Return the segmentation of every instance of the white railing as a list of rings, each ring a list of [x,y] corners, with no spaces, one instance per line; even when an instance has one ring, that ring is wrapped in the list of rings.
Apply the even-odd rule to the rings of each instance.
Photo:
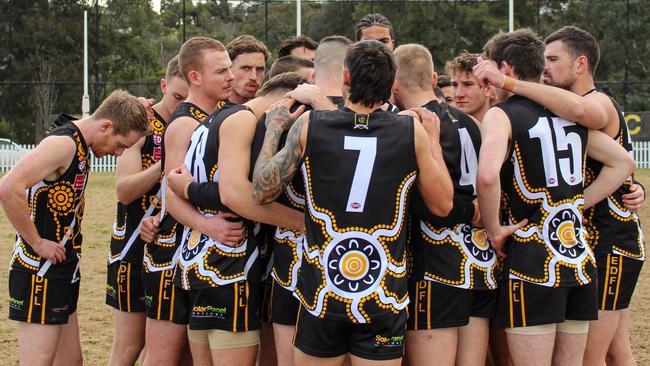
[[[19,159],[25,155],[35,147],[35,145],[0,145],[0,173],[6,173]],[[107,156],[100,158],[91,155],[91,171],[96,172],[113,172],[115,169],[116,157],[112,156]]]
[[[36,146],[34,145],[16,145],[12,146],[4,145],[0,145],[0,173],[6,172],[23,156]],[[637,141],[633,142],[635,159],[637,163],[637,167],[645,169],[650,168],[650,141]],[[91,171],[98,172],[113,172],[115,168],[116,157],[112,156],[107,156],[100,158],[96,158],[93,154],[91,162]]]

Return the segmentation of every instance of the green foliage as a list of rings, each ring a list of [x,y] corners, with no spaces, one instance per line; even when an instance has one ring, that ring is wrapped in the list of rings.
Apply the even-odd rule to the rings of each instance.
[[[82,89],[82,66],[83,10],[89,10],[90,89],[92,110],[113,89],[120,87],[139,95],[160,98],[158,80],[163,76],[167,61],[178,52],[183,40],[193,36],[206,35],[226,43],[239,34],[250,34],[267,43],[268,49],[275,53],[284,39],[295,35],[296,1],[265,1],[185,0],[185,19],[183,23],[183,4],[181,0],[162,0],[159,14],[152,9],[151,0],[61,0],[0,0],[0,31],[4,35],[0,44],[0,79],[6,82],[0,86],[0,134],[7,134],[18,142],[31,143],[34,139],[35,108],[31,103],[38,67],[45,61],[51,66],[58,98],[53,110],[79,114]],[[445,62],[462,50],[480,52],[486,40],[500,30],[506,31],[508,26],[508,0],[483,1],[469,0],[447,1],[302,1],[302,32],[317,40],[329,35],[338,34],[354,39],[354,27],[357,21],[367,13],[378,12],[387,16],[393,23],[398,44],[421,43],[432,51],[437,72],[443,72]],[[647,40],[646,24],[650,23],[650,12],[645,11],[647,2],[643,0],[629,0],[629,32],[626,26],[626,1],[592,0],[516,0],[515,5],[515,27],[531,27],[544,37],[563,25],[573,24],[592,32],[601,45],[602,57],[596,76],[598,80],[605,80],[619,102],[624,103],[625,55],[629,54],[629,69],[628,110],[650,110],[650,85],[641,82],[649,79],[650,44]]]

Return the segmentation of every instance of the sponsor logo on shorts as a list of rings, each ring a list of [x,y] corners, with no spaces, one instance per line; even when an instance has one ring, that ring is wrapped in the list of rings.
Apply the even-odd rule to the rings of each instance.
[[[376,335],[375,337],[374,346],[377,347],[401,347],[403,346],[404,336],[400,336],[386,337],[380,335]]]
[[[106,285],[106,294],[111,297],[116,298],[116,296],[117,292],[116,292],[115,288],[110,285]]]
[[[144,299],[146,306],[151,306],[153,299],[154,298],[150,295],[146,295],[145,294]]]
[[[52,308],[51,311],[56,313],[65,312],[68,310],[69,306],[70,305],[66,305],[61,307]]]
[[[215,318],[224,319],[227,313],[227,308],[225,307],[203,306],[197,306],[192,307],[192,316],[197,317]]]
[[[9,306],[11,309],[18,310],[22,310],[22,307],[24,303],[24,300],[22,300],[16,299],[12,297],[9,301]]]

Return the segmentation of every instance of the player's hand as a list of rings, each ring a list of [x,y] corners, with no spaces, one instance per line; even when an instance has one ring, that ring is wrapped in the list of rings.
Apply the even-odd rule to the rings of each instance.
[[[233,213],[220,213],[211,217],[206,217],[201,232],[211,238],[229,246],[233,246],[240,242],[244,237],[246,233],[246,228],[243,222],[239,216]]]
[[[296,119],[303,113],[305,108],[304,105],[299,107],[296,111],[290,114],[290,108],[295,102],[295,100],[290,98],[284,98],[277,101],[271,105],[266,113],[266,119],[265,123],[268,130],[276,128],[282,131],[288,130]]]
[[[310,105],[315,105],[319,99],[326,98],[323,94],[321,89],[317,86],[313,84],[303,83],[293,90],[286,93],[285,97],[294,99],[300,103]]]
[[[159,231],[160,218],[157,214],[156,216],[149,216],[141,220],[141,225],[140,238],[146,243],[151,243],[155,241],[158,235]]]
[[[645,193],[643,188],[640,184],[633,183],[629,189],[629,193],[623,195],[623,203],[626,208],[636,214],[643,204],[645,200]]]
[[[53,241],[41,238],[40,240],[31,246],[34,250],[40,257],[45,258],[49,260],[54,264],[60,263],[64,261],[66,257],[66,251],[65,247],[61,244]]]
[[[503,85],[505,80],[505,76],[498,68],[495,62],[491,60],[485,60],[481,57],[477,57],[477,64],[473,68],[473,72],[475,76],[479,82],[480,86],[486,86],[488,83],[494,86],[501,88]]]
[[[436,114],[425,108],[418,107],[416,108],[411,108],[410,110],[417,114],[420,121],[425,130],[430,137],[434,141],[439,141],[440,129],[440,120]]]
[[[167,184],[172,190],[175,194],[188,200],[185,190],[188,184],[194,181],[193,177],[184,164],[174,169],[166,176]]]
[[[139,97],[137,97],[137,100],[145,107],[147,115],[148,120],[154,119],[153,106],[155,103],[155,99],[151,98]]]
[[[500,257],[506,257],[506,254],[504,246],[506,241],[508,237],[521,228],[527,225],[528,221],[526,218],[518,223],[511,225],[504,226],[502,225],[498,227],[497,231],[493,233],[486,231],[489,239],[492,246]]]

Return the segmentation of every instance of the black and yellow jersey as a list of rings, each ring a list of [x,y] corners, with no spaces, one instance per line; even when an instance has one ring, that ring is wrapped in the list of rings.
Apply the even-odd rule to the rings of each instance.
[[[510,236],[506,244],[507,257],[504,266],[511,279],[517,279],[549,287],[571,287],[590,283],[596,279],[595,258],[585,239],[585,230],[582,225],[584,201],[584,165],[588,132],[586,128],[556,116],[531,100],[517,96],[513,96],[498,105],[509,117],[512,130],[512,140],[510,154],[501,171],[503,221],[509,224],[528,219],[528,224]]]
[[[250,274],[256,275],[260,274],[259,265],[259,253],[254,236],[255,225],[249,220],[243,220],[247,230],[247,234],[240,242],[233,246],[226,245],[218,241],[188,227],[183,228],[180,245],[180,254],[175,279],[177,285],[187,290],[222,286],[249,279]],[[219,170],[218,171],[219,131],[222,124],[229,116],[241,111],[248,110],[246,106],[227,103],[213,112],[205,122],[197,127],[192,135],[189,148],[185,157],[185,164],[199,184],[204,183],[218,182]],[[207,217],[215,215],[221,212],[232,212],[226,206],[215,207],[210,201],[196,207],[199,212]]]
[[[70,120],[48,133],[47,137],[54,136],[68,136],[73,140],[76,146],[75,154],[67,170],[57,179],[53,181],[43,180],[28,189],[26,194],[30,217],[34,223],[40,236],[45,239],[60,243],[66,247],[66,257],[64,261],[55,265],[51,261],[40,257],[24,239],[17,234],[10,264],[10,270],[37,274],[41,277],[52,278],[73,283],[78,281],[80,277],[79,271],[81,254],[82,236],[80,229],[84,208],[84,192],[88,179],[90,169],[89,150],[79,128]]]
[[[143,258],[143,266],[146,272],[154,272],[173,269],[176,263],[179,254],[178,245],[181,239],[177,238],[177,233],[182,233],[184,227],[165,211],[165,181],[164,174],[162,174],[160,192],[161,190],[161,210],[164,215],[159,226],[160,230],[157,238],[154,242],[145,244]],[[189,117],[195,120],[198,125],[204,122],[209,115],[193,103],[183,102],[178,106],[165,127],[161,144],[161,154],[160,159],[162,168],[164,171],[165,157],[165,147],[164,136],[166,135],[167,129],[176,118],[185,117]]]
[[[585,212],[585,216],[587,221],[588,241],[594,251],[598,253],[612,253],[639,260],[645,260],[644,240],[639,218],[636,213],[630,211],[623,205],[623,195],[629,193],[629,189],[634,180],[634,175],[631,175],[614,193]],[[610,98],[618,113],[619,132],[614,139],[632,155],[633,149],[630,135],[620,106],[614,99]],[[588,157],[586,164],[586,178],[585,185],[587,186],[595,179],[602,169],[603,164]]]
[[[156,183],[140,198],[127,205],[118,202],[116,215],[111,239],[108,264],[114,263],[119,260],[132,263],[137,262],[142,262],[144,250],[144,243],[140,237],[140,225],[142,218],[158,215],[161,205],[160,183]],[[145,137],[144,143],[141,148],[141,161],[142,170],[146,170],[162,159],[162,141],[166,122],[154,109],[154,116],[149,122],[152,134]]]
[[[436,114],[440,120],[440,141],[446,166],[450,174],[454,187],[454,207],[447,217],[438,217],[429,212],[417,189],[412,199],[413,231],[410,247],[412,255],[413,269],[412,278],[425,279],[465,289],[487,290],[496,288],[498,275],[496,255],[488,240],[484,230],[474,227],[471,223],[474,212],[473,201],[476,197],[476,178],[481,140],[480,129],[471,117],[457,109],[444,106],[434,100],[423,106]]]
[[[303,243],[303,257],[294,294],[299,298],[304,309],[314,316],[356,323],[368,323],[401,313],[408,305],[406,242],[409,192],[416,178],[417,168],[414,144],[413,118],[379,110],[366,114],[358,114],[347,108],[337,111],[312,111],[301,168],[305,186],[306,237]]]

